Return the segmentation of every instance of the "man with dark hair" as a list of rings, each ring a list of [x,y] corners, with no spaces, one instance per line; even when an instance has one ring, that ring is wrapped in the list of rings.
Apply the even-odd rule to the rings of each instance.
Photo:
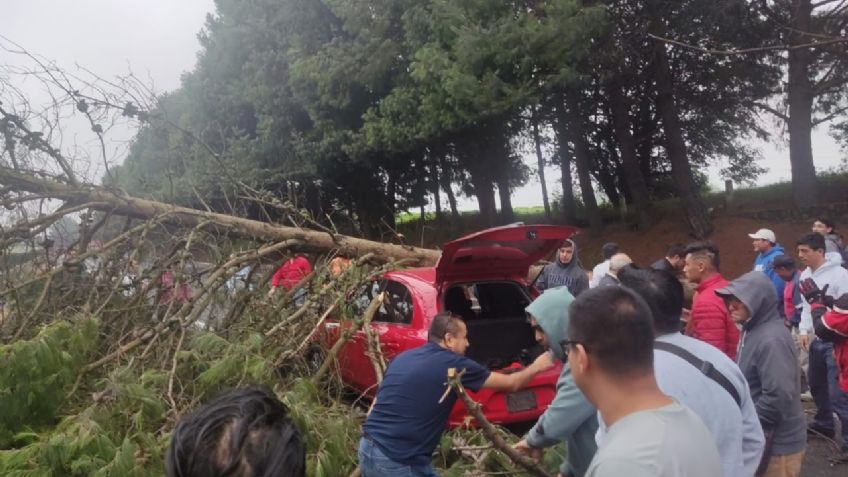
[[[753,233],[748,235],[752,240],[752,246],[757,255],[755,259],[753,270],[765,273],[772,282],[779,303],[783,296],[784,284],[783,280],[779,277],[772,266],[773,261],[778,255],[783,255],[784,251],[783,247],[778,244],[773,230],[763,228]],[[781,316],[783,316],[783,307],[779,305],[778,310]]]
[[[728,283],[719,273],[720,261],[719,252],[716,246],[709,242],[697,242],[687,246],[684,270],[684,274],[689,281],[697,285],[696,289],[697,294],[693,301],[690,317],[685,330],[686,334],[715,346],[726,354],[732,359],[736,357],[739,335],[739,331],[731,320],[728,312],[721,299],[714,294],[715,290],[724,286]]]
[[[288,417],[288,409],[268,389],[256,387],[231,391],[213,400],[182,419],[174,430],[166,456],[167,476],[174,477],[300,477],[305,476],[305,449],[298,430]]]
[[[780,305],[784,310],[783,314],[785,326],[789,329],[795,343],[801,373],[805,378],[804,382],[809,382],[806,375],[808,364],[808,352],[800,346],[799,329],[804,301],[800,291],[799,282],[800,272],[797,268],[792,257],[786,255],[776,256],[771,265],[775,272],[785,283]]]
[[[667,271],[677,276],[682,271],[685,263],[686,247],[682,244],[676,243],[671,245],[666,253],[665,257],[658,260],[651,265],[652,269]]]
[[[569,340],[562,342],[576,384],[598,409],[607,431],[587,472],[588,477],[626,476],[633,477],[713,477],[722,474],[721,461],[712,437],[703,423],[692,411],[664,394],[658,387],[653,368],[654,348],[654,333],[650,309],[640,297],[626,287],[600,287],[588,291],[575,300],[570,307]]]
[[[835,300],[820,290],[812,279],[806,279],[800,286],[805,299],[811,305],[815,331],[817,338],[825,342],[832,343],[834,350],[834,356],[836,367],[838,371],[838,388],[844,393],[848,393],[848,294],[844,294]],[[848,463],[848,442],[843,436],[842,448],[840,454],[830,457],[831,463]]]
[[[560,467],[560,476],[583,477],[597,449],[595,441],[595,433],[598,427],[597,410],[585,397],[575,384],[568,366],[564,365],[556,385],[556,394],[550,405],[522,441],[515,445],[516,449],[525,455],[540,458],[542,454],[542,449],[564,441],[567,445],[566,459]],[[569,339],[568,334],[569,315],[568,308],[574,299],[564,286],[545,291],[526,308],[537,342],[551,351],[556,358],[564,362],[566,358],[559,343]]]
[[[725,476],[751,476],[756,471],[763,453],[764,435],[744,376],[737,365],[718,349],[699,340],[683,335],[679,332],[684,298],[682,283],[669,272],[650,269],[638,270],[628,269],[619,274],[621,285],[632,290],[645,300],[651,310],[656,338],[654,348],[654,370],[660,390],[693,410],[702,420],[711,433],[720,455]]]
[[[800,378],[794,344],[777,311],[776,299],[770,279],[760,272],[750,271],[715,292],[725,303],[735,321],[743,326],[744,334],[738,359],[738,363],[748,383],[766,439],[765,453],[758,474],[770,477],[799,476],[806,444],[806,422],[800,400]]]
[[[835,230],[836,225],[834,221],[827,217],[819,216],[814,222],[812,226],[812,232],[817,233],[823,236],[825,240],[825,256],[827,260],[839,264],[843,264],[843,248],[841,236]]]
[[[603,259],[603,261],[595,266],[592,271],[592,277],[589,283],[589,287],[593,288],[599,285],[602,278],[606,275],[609,270],[610,264],[610,260],[615,254],[619,253],[620,249],[619,244],[612,242],[608,242],[603,245],[601,250]]]
[[[573,296],[577,296],[589,287],[589,281],[586,273],[579,263],[578,252],[576,244],[570,239],[566,239],[558,250],[555,262],[545,266],[537,279],[535,286],[540,291],[550,288],[562,286],[566,286]]]
[[[811,394],[816,405],[817,411],[813,421],[808,428],[815,434],[823,434],[832,438],[835,433],[835,424],[833,413],[837,414],[842,424],[843,441],[848,441],[848,396],[838,388],[838,371],[833,354],[833,343],[817,339],[813,336],[814,326],[811,307],[805,300],[802,306],[802,313],[799,328],[799,340],[801,347],[809,352],[807,376]],[[848,292],[848,271],[835,262],[825,258],[825,237],[818,233],[811,233],[803,236],[797,242],[799,259],[807,267],[798,278],[802,284],[809,279],[829,297],[836,298]]]
[[[446,381],[448,368],[463,370],[462,384],[473,392],[485,388],[515,391],[527,385],[534,376],[552,365],[549,353],[542,353],[529,367],[511,374],[492,372],[464,355],[469,345],[466,326],[461,317],[444,311],[433,318],[428,334],[428,343],[400,354],[391,361],[376,395],[375,403],[365,421],[358,454],[363,477],[436,476],[431,466],[432,454],[445,428],[452,408],[457,398],[455,392],[447,392]]]

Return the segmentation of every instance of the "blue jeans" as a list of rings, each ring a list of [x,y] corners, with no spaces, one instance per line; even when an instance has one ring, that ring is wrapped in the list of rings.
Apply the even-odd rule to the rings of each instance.
[[[818,427],[832,431],[835,427],[833,414],[836,413],[842,424],[843,448],[848,450],[848,394],[841,391],[838,385],[838,371],[833,352],[833,345],[819,339],[815,339],[810,343],[808,377],[810,390],[817,408],[814,421]]]
[[[360,441],[359,449],[358,453],[359,463],[363,477],[439,477],[429,464],[422,466],[410,466],[395,462],[385,455],[373,441],[367,437],[362,437]]]

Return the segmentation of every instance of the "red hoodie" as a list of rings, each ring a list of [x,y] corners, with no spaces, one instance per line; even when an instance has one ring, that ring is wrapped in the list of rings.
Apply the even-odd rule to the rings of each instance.
[[[715,294],[715,290],[727,286],[728,282],[720,274],[716,273],[701,282],[697,288],[697,294],[694,298],[689,321],[686,328],[686,334],[715,346],[734,360],[736,359],[738,342],[740,337],[740,332],[731,319],[727,309],[722,298]]]
[[[848,393],[848,311],[836,307],[831,311],[827,311],[824,315],[821,322],[827,330],[831,332],[828,341],[832,341],[834,345],[834,353],[839,373],[838,381],[840,389],[844,392]],[[818,328],[815,333],[819,334]]]
[[[272,278],[271,286],[275,288],[281,286],[283,289],[288,290],[298,283],[302,278],[311,273],[312,269],[308,260],[305,257],[299,256],[286,261],[275,273]]]

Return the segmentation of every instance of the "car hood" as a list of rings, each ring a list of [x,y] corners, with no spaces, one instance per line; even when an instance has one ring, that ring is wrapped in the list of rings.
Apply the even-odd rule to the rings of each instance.
[[[563,241],[577,233],[578,228],[567,226],[514,224],[489,229],[463,237],[445,244],[440,258],[436,266],[436,284],[448,282],[482,279],[486,278],[525,277],[531,265],[542,259],[561,245]]]

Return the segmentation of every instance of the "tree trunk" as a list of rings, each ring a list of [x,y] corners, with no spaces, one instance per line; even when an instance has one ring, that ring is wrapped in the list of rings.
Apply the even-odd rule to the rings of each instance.
[[[204,223],[205,229],[233,236],[271,242],[280,242],[286,240],[297,240],[301,242],[291,250],[310,252],[324,252],[338,249],[344,256],[357,257],[370,253],[374,254],[373,259],[378,262],[406,259],[416,260],[420,265],[434,265],[440,256],[440,251],[377,242],[338,234],[279,225],[183,207],[127,196],[106,188],[85,184],[77,187],[51,180],[34,177],[0,166],[0,184],[18,190],[41,194],[51,198],[75,204],[90,204],[90,208],[119,215],[142,219],[156,219],[164,223],[185,227],[196,227]]]
[[[503,224],[507,224],[515,222],[515,217],[513,208],[511,202],[511,193],[508,178],[502,177],[498,181],[498,191],[501,208],[500,213],[500,219]]]
[[[637,216],[637,222],[640,230],[646,230],[650,224],[649,209],[650,205],[649,194],[646,181],[640,169],[636,154],[636,145],[632,134],[630,117],[627,105],[618,84],[614,83],[608,88],[615,136],[619,146],[621,163],[626,182]]]
[[[438,159],[434,158],[431,162],[431,175],[430,180],[431,192],[433,196],[434,205],[435,209],[436,221],[440,222],[443,220],[441,199],[439,189],[439,183],[440,176],[438,168]]]
[[[813,96],[813,87],[810,77],[811,71],[812,53],[809,48],[791,48],[793,46],[811,42],[813,38],[803,33],[811,31],[811,19],[812,11],[811,0],[793,0],[793,30],[790,34],[790,47],[788,54],[788,90],[789,116],[787,125],[789,134],[789,143],[793,195],[796,206],[805,207],[816,205],[818,196],[818,182],[816,177],[811,143]]]
[[[555,109],[558,113],[554,122],[555,132],[557,139],[558,155],[561,175],[562,195],[563,219],[566,224],[572,224],[576,223],[572,173],[571,171],[572,155],[568,143],[568,139],[567,128],[564,109],[565,101],[562,93],[555,94],[556,101],[556,105]]]
[[[533,115],[531,118],[533,134],[537,159],[538,172],[546,220],[549,222],[551,221],[551,213],[545,175],[545,161],[542,154],[541,139],[539,129],[538,119],[534,107]]]
[[[451,214],[451,218],[454,224],[458,224],[459,216],[456,197],[452,188],[452,175],[450,167],[444,157],[441,161],[442,169],[442,173],[440,176],[440,181],[441,189],[445,191],[448,201]]]
[[[583,119],[577,92],[572,89],[567,94],[568,107],[566,112],[571,141],[574,145],[575,161],[581,190],[581,194],[592,234],[598,236],[601,232],[603,227],[602,220],[591,181],[590,170],[590,152],[583,128]]]
[[[705,238],[712,232],[713,228],[706,205],[694,180],[688,158],[687,147],[685,143],[676,102],[674,98],[672,79],[665,43],[658,41],[654,41],[654,58],[656,69],[654,78],[657,96],[656,101],[664,132],[667,153],[671,164],[672,176],[689,224],[696,238]]]

